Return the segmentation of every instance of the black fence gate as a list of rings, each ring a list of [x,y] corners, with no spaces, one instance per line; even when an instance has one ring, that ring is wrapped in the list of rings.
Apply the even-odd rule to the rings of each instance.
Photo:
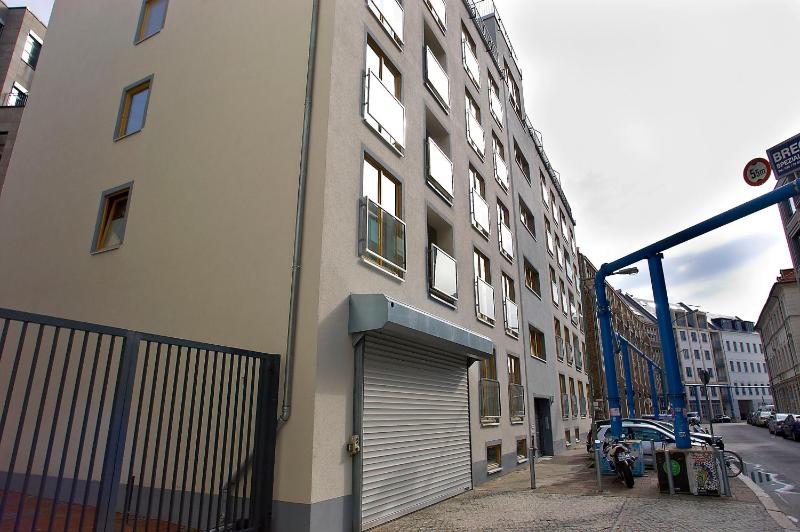
[[[224,530],[269,531],[272,501],[279,360],[278,356],[9,310],[0,308],[0,407],[0,532],[43,530],[74,531]]]

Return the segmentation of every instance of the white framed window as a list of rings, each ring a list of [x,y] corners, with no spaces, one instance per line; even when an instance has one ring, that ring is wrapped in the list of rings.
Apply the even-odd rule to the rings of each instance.
[[[22,60],[35,70],[37,65],[43,44],[43,40],[34,32],[32,31],[28,33],[22,54]]]

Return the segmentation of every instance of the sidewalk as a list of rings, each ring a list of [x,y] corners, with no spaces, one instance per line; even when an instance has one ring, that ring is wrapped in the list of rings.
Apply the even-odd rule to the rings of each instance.
[[[732,482],[733,497],[695,497],[684,495],[671,496],[658,493],[656,475],[650,470],[645,477],[637,478],[635,487],[629,490],[613,477],[604,477],[604,494],[597,494],[595,473],[585,449],[575,449],[551,459],[540,460],[536,465],[537,491],[530,490],[530,478],[528,470],[517,471],[484,484],[473,490],[380,527],[380,532],[503,530],[588,530],[638,531],[642,530],[775,531],[783,530],[770,515],[753,492],[739,480]]]

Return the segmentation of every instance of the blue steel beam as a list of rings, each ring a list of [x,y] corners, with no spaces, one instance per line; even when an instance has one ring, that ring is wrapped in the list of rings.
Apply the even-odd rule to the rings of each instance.
[[[671,323],[661,260],[657,255],[665,250],[707,233],[742,218],[800,194],[800,179],[777,188],[770,192],[674,234],[612,262],[601,265],[595,277],[595,287],[598,310],[597,314],[602,346],[611,423],[611,434],[615,439],[622,436],[622,423],[616,369],[614,362],[614,351],[611,321],[611,312],[605,290],[605,278],[620,269],[646,259],[651,267],[651,282],[660,286],[660,292],[662,312],[657,314],[661,337],[664,366],[674,414],[676,443],[679,448],[690,448],[685,413],[685,397],[681,382],[678,359],[671,330]],[[653,265],[658,269],[658,275],[653,274]],[[673,339],[670,343],[667,338]]]
[[[622,337],[618,335],[619,344],[622,356],[624,372],[626,393],[628,412],[628,417],[632,419],[636,417],[634,405],[634,395],[632,378],[628,342]]]
[[[651,392],[651,400],[653,411],[654,419],[659,420],[660,418],[660,411],[657,394],[655,377],[654,372],[654,365],[652,361],[648,360],[648,371],[649,381]]]

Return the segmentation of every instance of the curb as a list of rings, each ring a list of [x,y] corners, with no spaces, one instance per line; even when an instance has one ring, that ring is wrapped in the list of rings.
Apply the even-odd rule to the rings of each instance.
[[[778,526],[786,530],[800,530],[782,511],[780,511],[775,503],[771,498],[761,487],[756,484],[745,474],[740,474],[737,478],[743,482],[756,496],[759,501]]]

